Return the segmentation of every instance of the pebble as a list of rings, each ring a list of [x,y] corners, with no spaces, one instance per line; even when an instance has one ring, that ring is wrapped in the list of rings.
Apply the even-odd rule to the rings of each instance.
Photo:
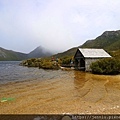
[[[114,105],[113,109],[117,108],[115,107]]]
[[[119,108],[119,106],[116,107]]]
[[[105,110],[105,108],[102,109]]]

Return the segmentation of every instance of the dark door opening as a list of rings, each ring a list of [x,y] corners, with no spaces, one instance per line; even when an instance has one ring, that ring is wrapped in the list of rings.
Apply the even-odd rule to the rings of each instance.
[[[80,70],[85,70],[85,62],[84,58],[81,58],[80,61]]]
[[[78,58],[80,59],[75,59],[75,69],[83,70],[84,72],[85,68],[85,62],[84,58]]]

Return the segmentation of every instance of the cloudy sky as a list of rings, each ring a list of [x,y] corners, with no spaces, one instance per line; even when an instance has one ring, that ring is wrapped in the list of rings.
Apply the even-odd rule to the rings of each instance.
[[[42,46],[52,51],[57,52],[61,52],[66,50],[72,47],[81,45],[82,44],[87,40],[93,39],[100,35],[105,31],[117,30],[120,29],[120,0],[0,0],[0,47],[17,51],[22,52],[28,53],[35,48],[39,46]]]

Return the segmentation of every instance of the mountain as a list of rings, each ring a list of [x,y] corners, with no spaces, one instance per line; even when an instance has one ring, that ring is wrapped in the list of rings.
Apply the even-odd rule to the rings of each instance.
[[[46,49],[40,46],[38,47],[32,51],[28,54],[28,58],[35,58],[46,57],[51,55],[53,54]]]
[[[120,49],[120,30],[116,31],[106,31],[100,36],[93,40],[89,40],[84,43],[81,47],[84,48],[102,48],[108,51],[111,51]]]
[[[11,50],[7,50],[3,48],[0,47],[0,61],[2,61],[7,60],[5,61],[10,60],[14,60],[12,61],[16,60],[14,61],[26,59],[27,58],[27,54],[22,53],[13,51]]]
[[[13,51],[11,50],[7,50],[3,48],[0,47],[0,61],[19,61],[30,58],[35,58],[44,57],[52,55],[52,53],[51,53],[47,50],[45,48],[38,46],[40,47],[38,47],[31,52],[27,54]]]
[[[74,56],[75,52],[77,48],[101,48],[107,50],[108,52],[112,52],[112,54],[116,54],[117,57],[120,50],[120,30],[116,30],[118,31],[106,31],[101,35],[96,38],[95,39],[86,41],[84,44],[74,48],[72,48],[62,53],[60,53],[53,56],[57,57],[72,56]]]
[[[75,54],[76,50],[78,47],[73,47],[75,48],[72,48],[62,53],[60,53],[53,55],[53,56],[57,58],[62,57],[69,56],[73,56]]]

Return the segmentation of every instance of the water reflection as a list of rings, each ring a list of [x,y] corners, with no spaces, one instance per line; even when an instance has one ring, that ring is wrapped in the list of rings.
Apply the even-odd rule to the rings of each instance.
[[[75,88],[79,88],[78,89],[84,86],[85,82],[89,79],[86,78],[86,73],[85,72],[75,71],[74,72],[74,82]]]
[[[74,71],[74,88],[76,92],[74,93],[76,93],[76,97],[81,100],[82,100],[95,103],[111,103],[113,102],[119,104],[120,102],[120,95],[119,97],[120,91],[120,75],[116,76],[110,76],[100,75],[96,75],[88,73],[78,71]]]

